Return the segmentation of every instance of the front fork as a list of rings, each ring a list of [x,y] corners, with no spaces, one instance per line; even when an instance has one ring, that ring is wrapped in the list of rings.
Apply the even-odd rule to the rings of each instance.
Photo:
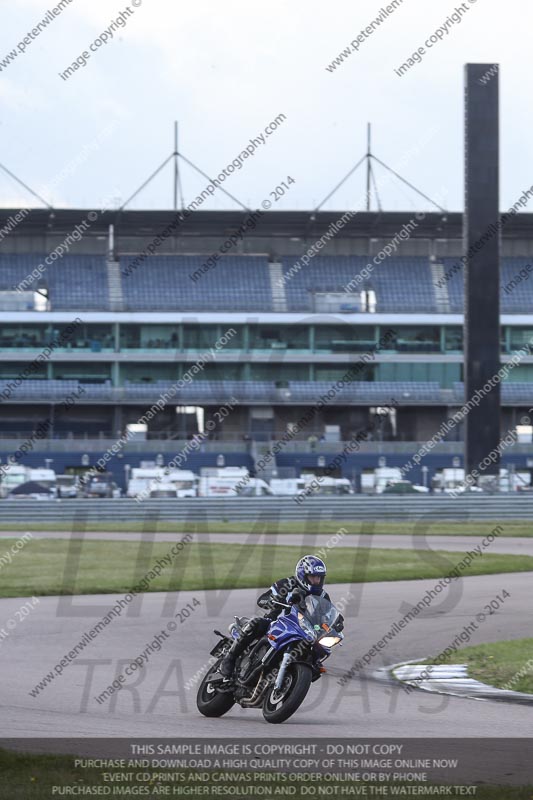
[[[275,690],[279,691],[283,683],[283,682],[287,668],[290,663],[292,659],[292,655],[290,651],[287,651],[283,656],[280,668],[278,673],[276,679],[274,686]]]
[[[288,667],[290,663],[299,660],[298,655],[290,650],[284,653],[274,686],[274,687],[278,692],[282,685]],[[321,669],[320,662],[317,664],[311,663],[314,673],[316,673],[316,677],[320,677],[321,672],[326,670]]]

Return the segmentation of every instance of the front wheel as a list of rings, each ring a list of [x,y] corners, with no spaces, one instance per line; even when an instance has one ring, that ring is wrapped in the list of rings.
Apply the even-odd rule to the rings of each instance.
[[[205,717],[218,717],[222,716],[236,703],[232,692],[219,692],[216,687],[216,683],[212,681],[214,673],[216,669],[211,668],[203,679],[199,687],[197,695],[197,708]]]
[[[273,686],[266,695],[263,706],[263,715],[265,720],[270,723],[277,724],[283,722],[293,715],[300,706],[307,695],[312,679],[312,671],[309,665],[301,663],[292,663],[287,670],[281,688],[277,689]]]

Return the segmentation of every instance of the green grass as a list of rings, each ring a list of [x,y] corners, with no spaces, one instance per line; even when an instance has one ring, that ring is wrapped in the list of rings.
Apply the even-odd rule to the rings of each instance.
[[[1,571],[0,596],[112,593],[128,592],[149,570],[151,565],[171,552],[172,542],[156,543],[121,541],[33,539]],[[299,546],[212,544],[192,542],[184,547],[172,564],[150,583],[148,591],[265,587],[281,576],[292,574],[296,561],[310,549],[309,545]],[[465,557],[464,553],[441,551],[419,551],[371,548],[333,548],[327,554],[328,578],[330,582],[341,583],[406,580],[445,577]],[[471,563],[461,574],[466,576],[510,572],[533,571],[533,557],[497,554],[486,554]],[[3,540],[6,550],[14,540]]]
[[[371,522],[348,520],[321,520],[315,519],[303,522],[263,522],[259,523],[232,521],[226,519],[203,524],[192,521],[174,522],[162,521],[150,524],[141,521],[117,522],[88,522],[80,529],[90,531],[117,532],[133,532],[152,531],[178,533],[194,532],[201,533],[215,532],[220,533],[259,533],[334,534],[342,527],[352,534],[443,535],[484,536],[489,533],[499,524],[503,529],[499,536],[533,537],[533,524],[520,520],[457,522],[434,522],[426,521],[422,524],[416,521],[406,522]],[[4,522],[0,521],[0,531],[72,531],[72,523],[63,521],[55,523],[20,523]]]
[[[109,786],[118,785],[122,787],[153,787],[155,783],[138,780],[136,776],[147,772],[170,774],[176,770],[161,768],[142,768],[112,769],[108,770],[74,767],[74,756],[42,756],[14,753],[0,749],[0,800],[49,800],[53,797],[61,797],[66,795],[52,795],[52,787],[81,786],[86,787]],[[533,787],[503,787],[477,786],[475,796],[479,800],[531,800]],[[290,776],[286,782],[280,783],[260,782],[261,786],[272,791],[273,797],[277,786],[295,787],[296,793],[282,795],[293,800],[303,800],[316,795],[302,794],[302,787],[317,786],[316,782],[292,780]],[[127,773],[132,771],[133,779],[116,784],[104,783],[102,776],[103,771]],[[209,786],[209,783],[190,781],[186,779],[176,783],[160,780],[158,785],[167,786]],[[236,783],[228,780],[214,784],[220,787],[231,785],[251,786],[254,782],[252,777],[250,782]],[[328,786],[340,787],[336,796],[341,796],[340,786],[353,786],[353,782],[328,781]],[[431,783],[418,783],[418,787],[429,787]],[[181,770],[186,778],[191,775],[191,771]],[[380,787],[400,784],[378,783]],[[75,795],[85,797],[93,797],[97,794]],[[416,785],[403,782],[402,786]],[[156,797],[164,797],[168,795],[161,794]],[[367,785],[361,782],[358,786]]]
[[[520,692],[533,693],[533,638],[522,639],[472,646],[459,650],[440,663],[463,663],[468,665],[468,675],[484,683],[494,686]],[[431,664],[431,658],[424,663]]]

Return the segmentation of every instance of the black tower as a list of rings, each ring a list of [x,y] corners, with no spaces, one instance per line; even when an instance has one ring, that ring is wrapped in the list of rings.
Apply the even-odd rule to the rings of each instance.
[[[483,395],[478,394],[479,405],[471,410],[465,419],[465,472],[469,475],[475,469],[484,474],[498,475],[499,463],[480,466],[482,461],[500,442],[500,390],[499,383],[485,393],[482,386],[500,370],[500,317],[499,312],[500,278],[499,169],[499,75],[491,72],[487,81],[486,74],[493,64],[467,64],[465,68],[465,194],[464,243],[466,259],[465,269],[464,352],[465,402],[469,401],[478,390],[483,390]]]

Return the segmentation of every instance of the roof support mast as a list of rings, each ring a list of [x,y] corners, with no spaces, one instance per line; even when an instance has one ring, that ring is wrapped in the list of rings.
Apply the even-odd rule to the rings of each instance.
[[[180,152],[178,145],[178,122],[174,120],[174,135],[173,150],[154,172],[136,189],[121,206],[118,210],[120,212],[124,211],[131,201],[172,161],[174,165],[173,172],[173,208],[177,213],[180,200],[182,211],[184,207],[184,198],[181,181],[181,176],[179,166],[179,160],[180,158],[191,167],[211,184],[214,183],[213,179]],[[215,185],[217,189],[231,199],[245,211],[250,213],[250,209],[242,203],[222,186]]]
[[[398,180],[407,186],[425,200],[437,208],[441,212],[446,213],[445,209],[420,190],[380,159],[372,153],[371,139],[372,127],[370,121],[367,125],[367,148],[365,154],[335,186],[326,196],[312,212],[311,219],[314,219],[316,213],[320,211],[327,201],[331,199],[359,167],[362,163],[366,161],[366,195],[362,206],[368,213],[371,209],[371,203],[372,185],[376,196],[378,211],[382,211],[380,198],[378,191],[378,184],[373,167],[373,162],[378,163]]]
[[[175,172],[174,176],[175,180],[174,193],[174,210],[177,211],[179,207],[182,212],[185,207],[185,200],[179,165],[180,154],[178,140],[179,142],[179,125],[178,121],[175,121],[174,144],[175,168]]]
[[[367,163],[366,182],[366,211],[369,212],[371,205],[371,136],[371,124],[369,121],[367,124],[367,152],[366,159]]]

